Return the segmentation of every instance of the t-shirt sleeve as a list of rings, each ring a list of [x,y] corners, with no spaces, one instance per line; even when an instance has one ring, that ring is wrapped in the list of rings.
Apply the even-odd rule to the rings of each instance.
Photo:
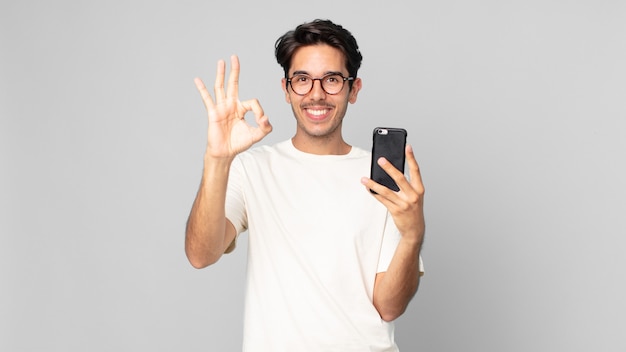
[[[225,205],[225,213],[226,217],[235,227],[237,234],[239,234],[247,230],[248,222],[246,209],[244,188],[245,182],[245,170],[239,157],[236,157],[231,165],[228,182]],[[237,237],[236,237],[226,251],[226,253],[231,252],[234,248],[236,243]]]
[[[391,216],[388,211],[387,214],[379,259],[377,273],[386,272],[392,259],[401,238],[401,236]],[[422,258],[420,254],[419,259],[419,264],[420,276],[424,276],[424,267]]]

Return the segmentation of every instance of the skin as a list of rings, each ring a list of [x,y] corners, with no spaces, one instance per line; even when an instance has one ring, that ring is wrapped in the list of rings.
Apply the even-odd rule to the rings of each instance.
[[[232,56],[227,89],[225,85],[225,62],[218,61],[213,99],[202,81],[196,77],[195,83],[207,110],[208,120],[208,141],[205,153],[202,180],[187,223],[185,248],[188,259],[195,268],[202,268],[216,262],[229,247],[236,235],[235,228],[225,216],[224,208],[229,169],[232,161],[237,154],[247,149],[271,132],[272,126],[257,100],[240,101],[238,97],[238,82],[240,70],[238,57]],[[395,192],[365,177],[361,180],[364,190],[381,202],[389,211],[402,237],[387,271],[376,275],[374,289],[373,303],[383,320],[392,321],[403,313],[417,290],[420,278],[418,259],[425,232],[423,208],[424,189],[418,164],[411,147],[407,145],[406,156],[409,175],[408,179],[383,157],[376,162],[399,184],[400,192]],[[286,102],[290,104],[297,122],[296,132],[292,140],[295,147],[304,152],[323,155],[345,155],[352,149],[342,137],[342,123],[349,103],[355,103],[362,84],[361,78],[356,78],[351,90],[346,82],[341,92],[335,95],[326,94],[316,80],[312,91],[304,96],[297,95],[281,81]],[[299,48],[292,59],[289,77],[295,72],[308,74],[315,79],[329,72],[341,72],[344,76],[348,76],[343,53],[327,45],[314,45]],[[243,117],[248,111],[254,114],[256,126],[250,125]],[[370,189],[378,194],[371,194]]]

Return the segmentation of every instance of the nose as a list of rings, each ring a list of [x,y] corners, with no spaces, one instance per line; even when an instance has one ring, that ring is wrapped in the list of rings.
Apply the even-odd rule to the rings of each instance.
[[[323,88],[321,79],[317,79],[313,80],[313,85],[312,89],[310,93],[311,98],[315,100],[320,100],[325,98],[326,93]]]

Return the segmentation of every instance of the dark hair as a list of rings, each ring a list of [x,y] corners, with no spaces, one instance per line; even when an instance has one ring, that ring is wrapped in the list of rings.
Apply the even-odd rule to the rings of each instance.
[[[339,50],[343,53],[346,60],[346,66],[351,77],[356,77],[362,61],[362,56],[358,48],[356,40],[351,33],[340,25],[334,23],[329,20],[316,19],[316,20],[297,26],[295,30],[288,31],[275,42],[275,55],[278,63],[283,67],[285,78],[288,78],[291,60],[296,50],[304,46],[320,44],[326,44]]]

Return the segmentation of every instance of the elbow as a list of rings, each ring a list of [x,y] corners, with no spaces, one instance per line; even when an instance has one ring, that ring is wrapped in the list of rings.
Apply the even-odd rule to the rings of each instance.
[[[210,253],[203,252],[186,246],[185,252],[188,260],[192,267],[196,269],[201,269],[209,266],[217,262],[222,255],[214,255]]]
[[[399,317],[405,312],[406,308],[407,307],[392,309],[377,308],[377,309],[382,320],[386,322],[391,322],[398,318]]]
[[[199,256],[195,256],[187,254],[187,258],[190,264],[196,269],[201,269],[209,266],[213,264],[218,261],[217,260],[218,258],[203,257]]]
[[[195,258],[191,257],[188,256],[188,260],[192,267],[193,267],[196,269],[201,269],[206,267],[212,264],[214,264],[209,261],[203,260],[199,258]]]
[[[375,308],[379,314],[382,320],[386,322],[390,322],[395,320],[399,317],[404,314],[408,307],[408,306],[414,295],[415,291],[411,291],[413,294],[408,294],[404,296],[398,297],[386,297],[379,295],[375,295],[373,302]]]
[[[199,231],[188,224],[185,235],[185,241],[184,248],[187,259],[192,266],[197,269],[201,269],[211,265],[217,262],[225,252],[223,241],[220,241],[220,237],[211,232]],[[229,246],[226,251],[230,248]]]
[[[390,322],[393,321],[402,315],[405,311],[408,305],[408,302],[402,302],[398,300],[382,300],[378,297],[374,296],[373,304],[379,315],[382,320],[386,322]]]
[[[383,316],[381,316],[382,320],[386,322],[391,322],[393,321],[402,315],[402,313],[398,313],[400,314],[390,314]]]

